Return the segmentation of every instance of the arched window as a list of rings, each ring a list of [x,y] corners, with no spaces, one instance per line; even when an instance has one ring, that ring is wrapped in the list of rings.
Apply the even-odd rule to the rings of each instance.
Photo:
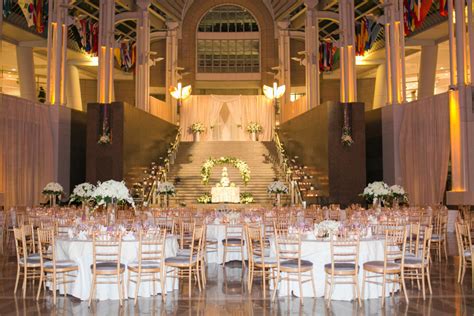
[[[197,38],[197,69],[198,73],[256,73],[260,72],[260,38],[259,27],[256,20],[250,12],[241,7],[233,5],[223,5],[211,9],[202,19],[198,27]]]

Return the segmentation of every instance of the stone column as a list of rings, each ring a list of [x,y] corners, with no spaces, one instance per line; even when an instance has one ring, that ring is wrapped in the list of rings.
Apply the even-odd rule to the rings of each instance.
[[[406,99],[405,76],[405,57],[404,46],[403,11],[403,4],[401,0],[388,0],[384,9],[384,13],[386,52],[386,65],[388,100],[388,104],[398,104],[403,103]]]
[[[279,64],[278,81],[279,85],[286,85],[286,92],[280,102],[282,107],[286,106],[290,103],[291,87],[291,70],[290,41],[289,30],[288,28],[290,24],[289,21],[281,21],[277,22],[278,28],[278,52]]]
[[[83,111],[86,109],[83,109],[81,91],[80,82],[79,69],[74,65],[68,64],[67,71],[68,75],[66,79],[66,89],[67,103],[68,107],[79,111]]]
[[[20,96],[23,98],[34,101],[37,101],[35,81],[35,73],[33,53],[33,47],[16,46],[17,61],[20,89]]]
[[[135,90],[135,101],[137,107],[145,111],[149,112],[149,97],[150,75],[150,64],[149,60],[150,50],[150,26],[148,8],[150,5],[150,0],[138,0],[137,3],[138,7],[137,32],[136,52],[137,56],[136,65]]]
[[[99,20],[99,55],[98,78],[98,103],[111,103],[113,100],[113,74],[114,58],[113,51],[115,42],[114,33],[114,25],[115,5],[114,1],[106,0],[100,0],[99,5],[100,9]]]
[[[376,74],[374,94],[373,105],[373,109],[381,108],[387,104],[387,96],[386,73],[386,65],[384,64],[380,64],[377,68]]]
[[[341,0],[339,3],[339,14],[340,26],[339,28],[342,33],[341,39],[340,58],[341,81],[340,96],[340,101],[344,103],[353,102],[357,102],[357,84],[355,64],[355,26],[354,0]]]
[[[436,45],[426,45],[422,46],[421,53],[419,73],[418,88],[418,99],[425,97],[434,96],[436,73],[438,46]]]
[[[178,80],[177,68],[178,58],[178,34],[179,22],[167,22],[166,24],[168,29],[166,39],[166,88],[165,86],[166,94],[166,104],[172,108],[172,120],[174,123],[178,123],[177,108],[177,101],[172,97],[168,91],[170,86],[177,86]]]
[[[46,91],[47,95],[47,103],[54,105],[65,105],[65,91],[67,40],[67,26],[66,22],[67,18],[68,4],[67,0],[50,0],[49,5],[48,38],[47,43],[48,58],[47,81],[47,87]]]
[[[317,12],[316,8],[318,1],[316,0],[305,0],[305,4],[307,8],[305,26],[305,43],[306,59],[305,57],[306,65],[306,94],[307,110],[313,107],[320,104],[320,95],[319,91],[320,87],[319,72],[319,30]]]

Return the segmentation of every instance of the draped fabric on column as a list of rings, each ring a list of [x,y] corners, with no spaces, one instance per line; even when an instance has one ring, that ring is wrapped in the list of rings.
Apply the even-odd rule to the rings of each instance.
[[[0,94],[0,191],[5,193],[5,207],[21,205],[26,206],[33,206],[39,203],[43,187],[55,178],[55,154],[53,123],[51,116],[52,107],[15,97]]]
[[[400,130],[400,153],[401,171],[405,188],[409,194],[410,204],[415,205],[428,205],[442,202],[446,184],[450,151],[450,134],[448,93],[439,95],[404,104],[404,115]]]
[[[206,141],[231,140],[238,141],[245,141],[250,139],[246,129],[249,122],[256,122],[263,126],[263,131],[259,136],[259,140],[264,141],[269,141],[273,138],[274,115],[273,103],[262,96],[234,96],[198,95],[192,96],[183,102],[180,117],[180,125],[183,130],[182,135],[182,141],[191,141],[193,136],[189,129],[192,124],[196,122],[200,122],[204,124],[206,128],[206,132],[201,136],[201,140]]]

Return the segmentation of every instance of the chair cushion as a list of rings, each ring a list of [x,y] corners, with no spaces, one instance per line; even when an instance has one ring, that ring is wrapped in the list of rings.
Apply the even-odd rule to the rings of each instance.
[[[444,240],[444,236],[442,235],[437,234],[433,234],[431,238],[432,241],[437,241]]]
[[[190,258],[189,257],[181,256],[177,256],[175,257],[170,257],[165,259],[165,264],[177,264],[181,265],[188,264],[190,260]],[[195,263],[197,258],[195,257],[197,256],[193,256],[192,261],[192,263]]]
[[[405,257],[405,265],[421,265],[422,263],[422,258],[413,256],[414,257]],[[397,261],[399,261],[398,259]]]
[[[355,264],[351,263],[335,263],[334,267],[335,271],[355,271]],[[325,263],[324,269],[325,267],[325,271],[330,272],[332,271],[332,264],[330,263],[326,264]]]
[[[97,263],[96,264],[96,269],[99,271],[111,271],[116,270],[117,266],[117,263],[115,262],[99,262]],[[125,265],[121,263],[120,264],[120,269],[124,269],[125,267]],[[93,264],[92,265],[91,263],[90,268],[93,269]]]
[[[383,272],[384,268],[384,261],[370,261],[364,263],[363,266],[365,270],[381,272]],[[400,270],[400,264],[398,263],[391,262],[387,262],[386,270],[390,272],[391,271],[395,271]]]
[[[142,263],[142,269],[159,269],[160,267],[160,263],[159,261],[147,260],[143,260]],[[130,268],[134,269],[138,269],[139,267],[139,262],[137,261],[135,261],[127,265]]]
[[[66,260],[59,260],[57,261],[56,262],[56,268],[58,269],[69,268],[78,267],[78,266],[74,261]],[[53,263],[52,261],[48,261],[44,263],[44,268],[54,269],[53,268]]]
[[[190,255],[191,249],[178,249],[177,254],[177,256],[185,256],[189,257]]]
[[[292,259],[294,260],[289,260],[281,262],[280,265],[282,267],[288,268],[292,268],[297,269],[298,267],[298,260],[296,259]],[[307,260],[300,260],[301,267],[304,268],[308,268],[313,266],[313,263]]]
[[[215,238],[207,238],[206,241],[208,243],[218,243],[218,240]]]
[[[239,246],[244,243],[243,242],[242,239],[238,238],[228,238],[227,240],[225,239],[222,240],[222,243],[224,244],[228,243],[226,244],[232,244],[239,245]]]
[[[31,254],[27,256],[26,263],[32,265],[39,265],[40,263],[40,258],[39,254]],[[24,264],[24,258],[20,258],[20,264]]]

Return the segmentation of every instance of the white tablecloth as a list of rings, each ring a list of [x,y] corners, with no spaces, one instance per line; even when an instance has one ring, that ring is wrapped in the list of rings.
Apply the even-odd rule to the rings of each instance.
[[[211,189],[212,203],[240,203],[240,188],[238,187],[214,187]]]
[[[213,239],[217,240],[218,244],[218,249],[217,253],[215,252],[207,252],[207,263],[215,263],[222,264],[223,262],[224,247],[222,242],[225,238],[225,224],[207,224],[207,239]],[[237,260],[241,260],[241,256],[240,253],[232,252],[228,252],[226,258],[226,262]],[[247,259],[247,253],[246,244],[244,244],[244,259]]]
[[[67,284],[67,293],[82,300],[88,300],[92,281],[92,272],[90,267],[93,262],[93,248],[91,240],[81,241],[82,240],[56,239],[56,252],[57,260],[72,260],[79,264],[79,271],[74,283]],[[122,241],[121,262],[125,265],[138,260],[138,241]],[[119,298],[117,285],[113,284],[97,284],[96,299],[103,300],[111,299],[118,300]],[[156,294],[161,293],[161,286],[158,281],[155,285],[156,293],[153,293],[153,286],[151,282],[143,282],[140,287],[139,296],[144,297],[149,297]],[[169,236],[166,241],[165,248],[165,257],[171,257],[176,255],[178,247],[177,238],[173,236]],[[128,271],[125,271],[124,278],[125,297],[134,297],[135,284],[130,281],[130,286],[127,290],[127,285]],[[166,288],[168,292],[177,288],[177,282],[173,282],[170,278],[166,283]],[[59,288],[62,295],[63,293],[62,284]]]
[[[310,261],[313,263],[314,282],[316,290],[316,297],[324,297],[324,292],[325,276],[324,265],[331,262],[330,245],[329,241],[306,240],[302,242],[302,259]],[[363,263],[370,261],[379,260],[383,261],[384,257],[384,239],[372,239],[370,240],[364,240],[360,242],[359,257],[359,287],[362,291]],[[332,300],[340,300],[349,301],[354,299],[355,295],[353,291],[352,285],[340,284],[335,285]],[[365,293],[363,299],[379,298],[382,294],[382,287],[378,285],[366,283]],[[314,297],[310,281],[303,284],[303,296],[308,297]],[[290,292],[292,291],[295,296],[301,296],[299,289],[298,282],[290,282]],[[287,296],[287,281],[282,281],[279,286],[279,295],[283,296]],[[276,256],[274,245],[272,242],[272,256]],[[389,296],[389,288],[387,285],[386,296]]]

